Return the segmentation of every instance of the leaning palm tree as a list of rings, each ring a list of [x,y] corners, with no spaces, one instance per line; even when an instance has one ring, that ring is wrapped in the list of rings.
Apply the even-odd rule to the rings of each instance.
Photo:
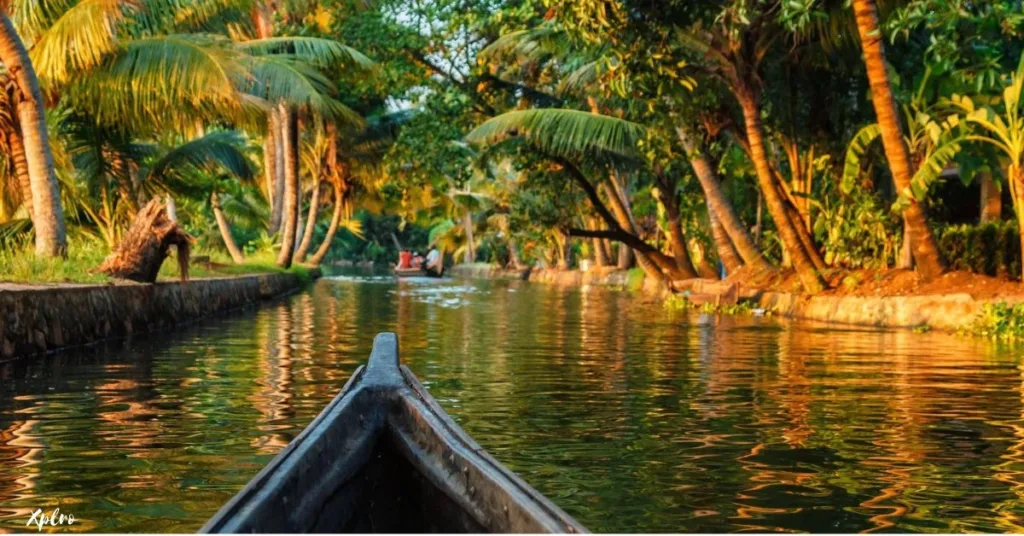
[[[224,35],[246,35],[228,23],[249,11],[232,2],[202,2],[185,7],[170,0],[151,0],[141,3],[125,0],[88,0],[58,5],[46,5],[16,0],[17,24],[32,38],[32,59],[39,65],[43,85],[68,105],[94,118],[98,123],[121,126],[137,134],[158,134],[165,129],[200,135],[203,124],[222,122],[251,126],[285,104],[293,114],[300,107],[349,120],[355,116],[331,97],[331,84],[316,71],[320,66],[334,64],[369,64],[369,60],[352,49],[326,39],[277,37],[239,42]],[[281,163],[287,151],[281,149],[275,156]]]
[[[581,50],[578,44],[567,38],[564,31],[551,21],[547,21],[538,26],[505,34],[480,52],[479,57],[484,60],[504,60],[497,67],[508,64],[501,76],[514,75],[515,66],[521,66],[525,71],[530,66],[546,62],[562,75],[557,90],[560,95],[585,97],[593,112],[598,113],[593,90],[600,84],[607,82],[606,77],[620,67],[621,62],[602,48]],[[724,193],[698,139],[687,125],[680,124],[677,129],[678,135],[707,199],[711,221],[720,255],[730,260],[730,270],[743,263],[754,267],[760,271],[769,271],[774,269],[767,261],[755,244]],[[607,195],[615,208],[622,204],[623,214],[619,224],[628,227],[627,203],[615,203],[619,197],[610,187]],[[630,80],[615,80],[628,87]],[[686,80],[683,85],[689,87],[693,82]]]
[[[597,190],[573,161],[585,157],[638,158],[637,145],[644,135],[646,128],[636,123],[604,115],[568,109],[531,109],[508,112],[485,122],[466,135],[466,141],[479,144],[494,144],[512,137],[521,137],[563,170],[585,193],[596,211],[609,229],[600,231],[573,228],[570,232],[573,236],[607,238],[619,241],[641,253],[653,263],[666,280],[686,279],[686,275],[679,267],[676,260],[643,240],[634,232],[624,227],[600,197]]]
[[[913,171],[909,152],[905,140],[898,110],[889,80],[881,31],[874,0],[853,0],[852,5],[863,51],[864,60],[871,89],[871,96],[878,120],[884,149],[896,189],[902,193],[910,194]],[[909,238],[918,270],[925,280],[933,279],[945,271],[945,266],[934,237],[928,225],[926,213],[920,202],[911,195],[907,195],[903,216],[910,234]]]

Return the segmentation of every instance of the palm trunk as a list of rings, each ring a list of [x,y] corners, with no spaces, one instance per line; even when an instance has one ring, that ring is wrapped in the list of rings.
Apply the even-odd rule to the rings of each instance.
[[[1011,192],[1017,220],[1021,246],[1022,255],[1024,255],[1024,168],[1019,164],[1011,164],[1008,169],[1008,177],[1011,184]],[[1024,262],[1022,262],[1022,268],[1021,278],[1024,282]]]
[[[698,277],[698,271],[694,265],[690,254],[688,248],[685,237],[682,231],[680,222],[677,218],[668,222],[670,232],[668,234],[669,243],[672,250],[676,265],[680,273],[686,278],[694,278]]]
[[[284,180],[279,171],[278,162],[284,157],[279,151],[279,141],[281,134],[281,124],[280,117],[275,107],[267,115],[267,132],[264,138],[264,167],[268,204],[270,208],[270,217],[268,229],[269,234],[273,235],[279,232],[282,219],[283,196]]]
[[[303,195],[302,186],[300,177],[300,184],[298,189],[298,193],[295,218],[296,218],[296,225],[295,238],[293,246],[293,262],[297,261],[295,255],[299,248],[301,238],[304,236],[305,226],[305,222],[302,211]]]
[[[594,257],[595,265],[602,268],[611,265],[611,259],[604,240],[600,238],[592,238],[592,245],[594,252]],[[595,230],[600,228],[596,222],[589,218],[586,221],[588,229]]]
[[[674,181],[669,181],[666,177],[659,180],[661,194],[657,196],[659,201],[665,209],[667,218],[668,232],[666,233],[678,273],[685,279],[690,279],[698,277],[698,273],[693,264],[682,228],[679,211],[678,200],[675,196],[675,186]]]
[[[796,232],[805,251],[816,269],[820,271],[827,267],[816,246],[805,223],[804,216],[800,213],[798,208],[787,200],[784,200],[790,220],[790,222]]]
[[[863,52],[873,103],[880,128],[883,146],[897,192],[902,195],[909,192],[912,175],[909,152],[906,145],[897,108],[888,77],[881,31],[879,27],[874,0],[853,0],[853,7]],[[910,243],[920,275],[926,281],[936,278],[946,270],[932,232],[928,226],[926,213],[919,201],[910,196],[903,216],[910,231]]]
[[[628,270],[634,267],[635,263],[635,258],[632,249],[620,243],[617,245],[616,262],[616,267],[621,270]]]
[[[601,184],[604,192],[609,201],[609,206],[616,220],[621,227],[627,231],[636,234],[637,230],[634,222],[627,205],[628,200],[623,199],[619,185],[610,186],[606,184]],[[624,245],[620,245],[619,261],[620,267],[625,260],[622,251]],[[634,252],[627,246],[624,247],[628,253],[631,260]],[[617,182],[616,178],[612,177],[610,181]],[[632,266],[632,260],[628,262]]]
[[[235,264],[240,264],[244,263],[244,256],[233,237],[231,233],[230,226],[223,212],[216,192],[211,193],[211,206],[220,232],[225,246]]]
[[[517,270],[523,269],[524,265],[520,256],[518,249],[518,245],[515,239],[510,236],[507,245],[509,253],[510,262],[513,268]]]
[[[274,139],[276,145],[275,180],[275,188],[274,193],[276,208],[278,215],[279,224],[276,232],[280,232],[280,223],[284,217],[284,201],[286,185],[286,179],[285,172],[287,165],[285,154],[286,136],[286,127],[279,108],[273,111],[277,125],[277,129]]]
[[[31,181],[22,138],[20,133],[16,127],[8,135],[12,161],[17,179],[22,200],[30,219],[34,222],[35,218],[33,208]]]
[[[760,110],[757,97],[751,88],[742,87],[733,89],[743,111],[746,135],[759,184],[769,212],[774,220],[784,247],[789,251],[798,276],[806,291],[813,294],[825,289],[824,283],[804,248],[796,231],[790,222],[785,204],[772,173],[764,145],[763,132],[760,121]]]
[[[634,259],[648,277],[663,282],[667,280],[666,275],[648,258],[643,254],[634,250],[625,244],[620,243],[618,265],[619,269],[627,269],[624,265],[631,267]],[[609,201],[610,208],[617,222],[622,228],[631,233],[636,234],[636,227],[628,210],[615,188],[602,184]]]
[[[710,210],[714,215],[745,264],[749,265],[760,271],[775,270],[763,256],[722,190],[720,182],[715,175],[714,169],[697,143],[687,131],[678,126],[677,134],[689,156],[689,161],[702,187]],[[729,262],[723,254],[720,247],[719,252],[724,264]],[[728,270],[733,270],[726,264]]]
[[[708,211],[709,221],[719,258],[725,268],[727,275],[732,273],[743,265],[743,263],[727,232],[717,216],[713,208],[709,206]]]
[[[177,224],[178,222],[176,211],[176,203],[172,195],[168,193],[166,196],[166,204],[165,211],[169,220],[173,223]]]
[[[47,130],[44,103],[38,79],[26,49],[6,12],[6,8],[0,8],[0,60],[14,79],[19,95],[17,109],[31,185],[33,210],[33,223],[37,255],[48,257],[65,255],[67,246],[64,217],[56,174]]]
[[[720,274],[715,264],[712,263],[706,252],[702,252],[703,254],[699,263],[696,264],[697,271],[700,277],[710,279],[720,279]]]
[[[320,180],[317,178],[314,183],[309,208],[302,240],[295,254],[295,261],[300,263],[304,261],[311,246],[320,203]]]
[[[635,232],[635,226],[627,206],[628,200],[622,197],[623,192],[617,176],[612,175],[611,180],[615,187],[610,187],[603,183],[601,187],[608,198],[613,212],[620,226],[631,232]],[[633,250],[623,244],[619,244],[617,263],[617,267],[622,270],[627,270],[633,268],[635,261],[635,256]]]
[[[594,250],[595,265],[602,268],[611,265],[611,259],[605,247],[605,241],[596,237],[592,242],[592,246]]]
[[[476,262],[473,229],[473,221],[471,212],[467,209],[464,209],[463,220],[463,224],[467,242],[466,247],[466,255],[464,261],[466,263],[471,264]]]
[[[334,208],[331,220],[322,244],[310,259],[308,263],[315,266],[320,264],[329,250],[336,232],[339,226],[343,210],[344,202],[340,181],[334,183]]]
[[[914,265],[914,260],[910,228],[905,219],[903,225],[903,240],[901,245],[896,267],[902,269],[913,269]]]
[[[277,265],[284,268],[290,267],[292,263],[296,237],[299,187],[298,178],[299,171],[298,152],[298,129],[297,112],[282,104],[281,109],[281,115],[283,126],[284,149],[283,153],[285,165],[284,176],[285,185],[283,199],[283,206],[282,241],[277,260]]]
[[[1002,219],[1002,199],[1001,192],[997,183],[993,180],[991,171],[986,171],[979,174],[979,178],[981,189],[981,206],[980,223],[997,222]]]
[[[754,242],[760,244],[761,242],[763,231],[763,210],[764,198],[759,188],[757,192],[756,213],[754,231]]]

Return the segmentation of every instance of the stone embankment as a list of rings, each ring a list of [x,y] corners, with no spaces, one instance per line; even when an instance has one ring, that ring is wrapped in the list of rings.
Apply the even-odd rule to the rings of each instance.
[[[676,292],[697,303],[729,304],[746,301],[754,307],[782,316],[840,324],[890,328],[916,328],[926,326],[932,329],[952,331],[970,326],[988,303],[1011,301],[1003,298],[993,300],[977,299],[966,293],[900,296],[807,295],[749,289],[733,283],[709,280],[675,281]],[[582,286],[605,286],[623,289],[632,288],[648,293],[667,296],[670,291],[648,279],[642,282],[630,280],[629,272],[611,269],[571,270],[533,269],[527,280],[552,284]],[[497,279],[492,275],[502,270],[489,270],[474,265],[466,268],[456,266],[449,271],[457,277]]]
[[[303,279],[291,272],[232,277],[195,279],[187,282],[160,282],[153,284],[122,283],[99,285],[60,284],[48,285],[0,284],[0,360],[37,355],[123,336],[165,329],[194,322],[208,316],[248,306],[296,291],[302,287]],[[320,277],[319,269],[313,269],[313,278]]]

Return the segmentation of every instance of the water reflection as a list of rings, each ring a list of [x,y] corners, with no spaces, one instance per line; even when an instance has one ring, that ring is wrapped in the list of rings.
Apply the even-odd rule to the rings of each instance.
[[[0,367],[0,529],[20,530],[33,509],[59,507],[79,519],[73,529],[111,531],[194,531],[315,416],[368,354],[375,332],[398,331],[404,359],[458,421],[493,454],[591,528],[602,531],[1022,531],[1024,525],[1024,369],[1012,348],[947,335],[837,328],[760,318],[714,317],[664,311],[657,302],[598,288],[570,289],[517,282],[476,284],[411,279],[340,277],[321,281],[310,291],[257,311],[210,322],[194,328]]]

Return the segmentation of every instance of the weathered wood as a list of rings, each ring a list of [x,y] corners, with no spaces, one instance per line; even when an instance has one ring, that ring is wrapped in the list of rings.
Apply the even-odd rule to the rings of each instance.
[[[101,264],[99,271],[113,277],[141,282],[155,282],[163,261],[168,257],[171,246],[176,246],[181,279],[185,282],[188,278],[190,247],[194,239],[169,218],[165,205],[155,198],[142,208],[137,215],[132,225],[115,250]]]
[[[325,410],[281,453],[209,521],[202,531],[219,533],[268,532],[513,532],[521,533],[586,532],[581,525],[491,457],[459,428],[407,369],[399,364],[397,338],[393,333],[378,334],[369,363],[359,369]]]

